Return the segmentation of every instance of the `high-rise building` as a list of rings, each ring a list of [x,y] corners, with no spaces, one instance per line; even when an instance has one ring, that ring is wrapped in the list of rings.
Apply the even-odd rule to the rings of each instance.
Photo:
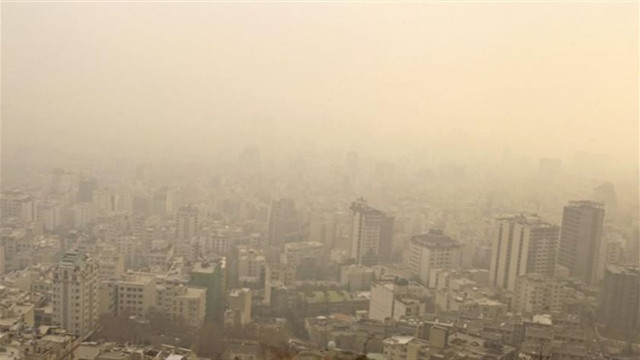
[[[272,202],[269,214],[269,230],[268,239],[271,246],[281,247],[284,243],[298,241],[301,239],[301,233],[294,201],[286,198]]]
[[[161,215],[171,214],[174,210],[175,195],[175,191],[167,187],[162,187],[156,191],[152,199],[152,210],[154,214]]]
[[[223,316],[226,288],[226,279],[227,273],[226,262],[226,258],[223,257],[215,261],[209,262],[199,262],[194,265],[191,271],[189,284],[196,287],[206,288],[206,305],[205,318],[208,320],[222,320]]]
[[[384,215],[386,216],[382,220],[380,232],[380,235],[378,251],[378,261],[390,261],[392,257],[393,249],[394,222],[395,219],[393,217]]]
[[[616,214],[617,210],[617,200],[615,188],[613,184],[609,182],[606,182],[594,188],[592,194],[592,199],[597,202],[603,203],[607,210],[608,218],[611,216]]]
[[[427,234],[413,236],[408,249],[409,253],[407,257],[412,272],[419,277],[423,284],[428,284],[433,271],[437,269],[442,269],[446,270],[460,268],[461,252],[461,246],[459,242],[444,235],[442,231],[438,230],[430,230]]]
[[[515,289],[516,279],[520,276],[533,273],[545,275],[553,275],[555,266],[559,230],[558,226],[553,225],[546,222],[536,215],[527,215],[522,214],[497,219],[495,225],[493,246],[490,265],[490,279],[493,286],[510,290]]]
[[[50,185],[50,192],[53,193],[62,194],[71,192],[75,189],[77,189],[77,176],[73,173],[61,168],[55,168],[52,172],[51,180]]]
[[[305,237],[308,241],[319,242],[330,248],[334,247],[337,235],[337,221],[336,221],[326,214],[320,213],[311,213],[309,217],[309,221]]]
[[[599,317],[606,326],[612,329],[629,332],[640,329],[640,268],[637,266],[621,266],[611,265],[606,270],[598,312]]]
[[[624,261],[631,264],[638,263],[640,255],[640,232],[638,228],[637,223],[630,231],[629,237],[627,239],[625,246],[625,251],[623,255]]]
[[[97,214],[103,214],[112,212],[117,209],[117,199],[115,195],[107,188],[99,188],[94,190],[92,194],[92,201],[94,209]]]
[[[198,235],[199,231],[199,216],[197,208],[190,205],[186,205],[181,207],[176,216],[176,240],[179,242],[183,242],[192,240],[192,238]]]
[[[605,268],[610,265],[617,265],[623,263],[624,253],[624,247],[622,239],[616,238],[610,238],[603,242],[604,243],[605,251],[602,252],[602,254],[605,258],[603,264]]]
[[[88,335],[96,328],[98,319],[98,265],[95,260],[79,252],[67,252],[62,257],[53,272],[53,324],[65,329],[69,332],[84,337]]]
[[[384,212],[370,207],[364,199],[359,199],[351,204],[351,244],[350,255],[357,263],[369,266],[374,265],[382,258],[387,258],[391,248],[393,229],[393,219],[388,217]],[[382,251],[387,253],[381,257]]]
[[[568,269],[570,276],[592,286],[602,279],[604,268],[601,263],[605,259],[599,254],[604,251],[601,239],[605,209],[602,203],[587,201],[572,201],[564,208],[558,258],[558,264]]]

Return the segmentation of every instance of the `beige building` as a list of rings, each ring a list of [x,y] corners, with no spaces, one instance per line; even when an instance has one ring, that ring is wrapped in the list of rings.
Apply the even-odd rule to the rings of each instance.
[[[563,311],[564,287],[561,282],[539,274],[531,274],[518,277],[513,294],[511,306],[511,311],[518,313],[529,313],[558,312]]]
[[[494,239],[490,267],[490,279],[493,286],[513,291],[518,277],[526,274],[535,273],[550,276],[554,274],[559,235],[559,227],[546,222],[536,215],[519,214],[518,215],[500,218],[496,221],[493,235]]]
[[[276,263],[267,264],[265,268],[265,302],[270,305],[271,301],[271,294],[272,288],[282,286],[289,287],[295,285],[295,270],[292,265]]]
[[[256,283],[260,281],[261,273],[265,267],[266,259],[261,251],[243,245],[237,247],[238,255],[238,278],[239,282],[249,282]]]
[[[429,283],[430,276],[437,269],[442,269],[446,270],[459,268],[461,259],[461,245],[456,241],[445,235],[440,230],[431,230],[426,234],[413,236],[408,249],[409,255],[404,257],[408,259],[408,264],[414,274],[419,277],[420,281],[425,285]]]
[[[138,316],[145,316],[156,304],[156,275],[144,273],[130,273],[124,275],[117,283],[117,314],[128,314]]]
[[[117,311],[118,298],[117,297],[117,280],[101,280],[98,285],[98,317],[105,315],[116,315]]]
[[[180,283],[169,281],[163,281],[156,285],[156,289],[157,293],[156,298],[157,301],[156,306],[157,310],[169,317],[174,322],[180,321],[190,326],[201,327],[204,323],[206,308],[206,289],[197,287],[189,286]]]
[[[381,250],[388,253],[391,249],[393,220],[383,212],[369,206],[365,200],[360,199],[352,203],[350,208],[351,212],[350,257],[355,260],[357,264],[362,264],[368,266],[375,265],[380,258],[386,258],[389,254],[381,254]]]
[[[419,316],[424,313],[426,304],[427,289],[419,284],[400,278],[388,281],[381,281],[374,283],[371,287],[371,293],[369,307],[369,318],[371,319],[384,321],[386,319],[400,320],[404,316]]]
[[[348,287],[352,291],[364,291],[369,290],[374,279],[374,270],[367,266],[361,265],[351,264],[353,265],[342,266],[341,271],[340,285]]]
[[[35,308],[33,304],[30,300],[31,297],[29,292],[23,291],[17,288],[8,288],[0,286],[0,310],[0,333],[17,329],[24,327],[33,327],[35,324]]]
[[[251,310],[252,308],[252,293],[250,289],[246,288],[240,289],[232,289],[227,296],[227,300],[228,308],[225,314],[225,325],[244,326],[251,322],[252,316]]]
[[[299,266],[303,259],[313,258],[318,259],[322,255],[323,251],[323,244],[318,242],[293,242],[284,244],[284,252],[281,256],[281,263],[289,264],[295,267]]]
[[[427,340],[409,336],[394,336],[383,340],[383,353],[389,360],[421,360],[444,359],[457,359],[480,360],[488,359],[501,360],[510,360],[515,359],[515,348],[476,336],[459,332],[450,333],[448,328],[437,325],[431,325],[425,333]]]
[[[157,247],[153,247],[145,252],[144,257],[145,257],[147,266],[153,269],[164,270],[169,269],[171,265],[171,261],[175,254],[175,246],[167,244],[166,245]]]
[[[17,191],[9,191],[3,193],[0,196],[0,212],[3,218],[14,217],[19,219],[25,223],[34,221],[36,217],[36,206],[35,201],[31,195]]]
[[[116,251],[101,251],[98,258],[99,268],[99,280],[118,279],[123,275],[125,271],[125,266],[124,255]]]
[[[117,207],[117,199],[115,195],[107,188],[101,188],[93,191],[92,198],[92,203],[96,214],[104,214],[116,211]]]
[[[188,205],[180,208],[176,216],[176,237],[178,242],[182,242],[189,241],[194,237],[198,235],[199,229],[199,214],[197,208]]]
[[[68,252],[63,255],[53,272],[53,292],[52,296],[53,308],[53,324],[65,328],[70,333],[83,337],[89,334],[96,328],[98,319],[98,265],[96,261],[83,254],[76,252]]]
[[[387,359],[400,360],[427,360],[430,358],[428,352],[429,343],[425,340],[410,336],[394,336],[383,340],[383,353]]]

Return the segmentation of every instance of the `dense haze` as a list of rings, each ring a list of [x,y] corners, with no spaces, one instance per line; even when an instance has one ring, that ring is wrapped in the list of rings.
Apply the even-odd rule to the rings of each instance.
[[[316,2],[113,1],[1,2],[0,360],[247,360],[640,360],[639,2]]]
[[[419,156],[426,152],[439,159],[471,163],[480,159],[498,159],[506,153],[537,159],[541,156],[570,159],[576,151],[608,155],[612,176],[638,174],[638,3],[415,3],[407,4],[301,3],[243,4],[223,3],[66,3],[2,3],[2,157],[6,167],[19,162],[126,159],[132,162],[164,159],[210,161],[235,160],[243,147],[256,144],[267,158],[319,152],[335,154],[341,159],[345,151],[354,150],[380,158]]]

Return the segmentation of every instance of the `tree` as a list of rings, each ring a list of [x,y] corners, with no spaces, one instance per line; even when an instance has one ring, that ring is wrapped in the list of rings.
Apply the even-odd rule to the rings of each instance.
[[[263,352],[263,359],[272,358],[282,360],[290,359],[294,356],[288,345],[288,336],[286,332],[275,329],[264,329],[258,332],[258,341]]]
[[[201,357],[217,358],[221,358],[225,350],[225,344],[223,338],[222,326],[218,323],[212,322],[206,322],[197,335],[197,339],[193,350]]]

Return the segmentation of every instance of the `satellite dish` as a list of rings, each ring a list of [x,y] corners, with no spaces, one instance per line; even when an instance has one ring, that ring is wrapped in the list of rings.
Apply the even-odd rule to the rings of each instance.
[[[336,345],[335,341],[329,341],[327,346],[329,350],[333,350],[336,349]]]

